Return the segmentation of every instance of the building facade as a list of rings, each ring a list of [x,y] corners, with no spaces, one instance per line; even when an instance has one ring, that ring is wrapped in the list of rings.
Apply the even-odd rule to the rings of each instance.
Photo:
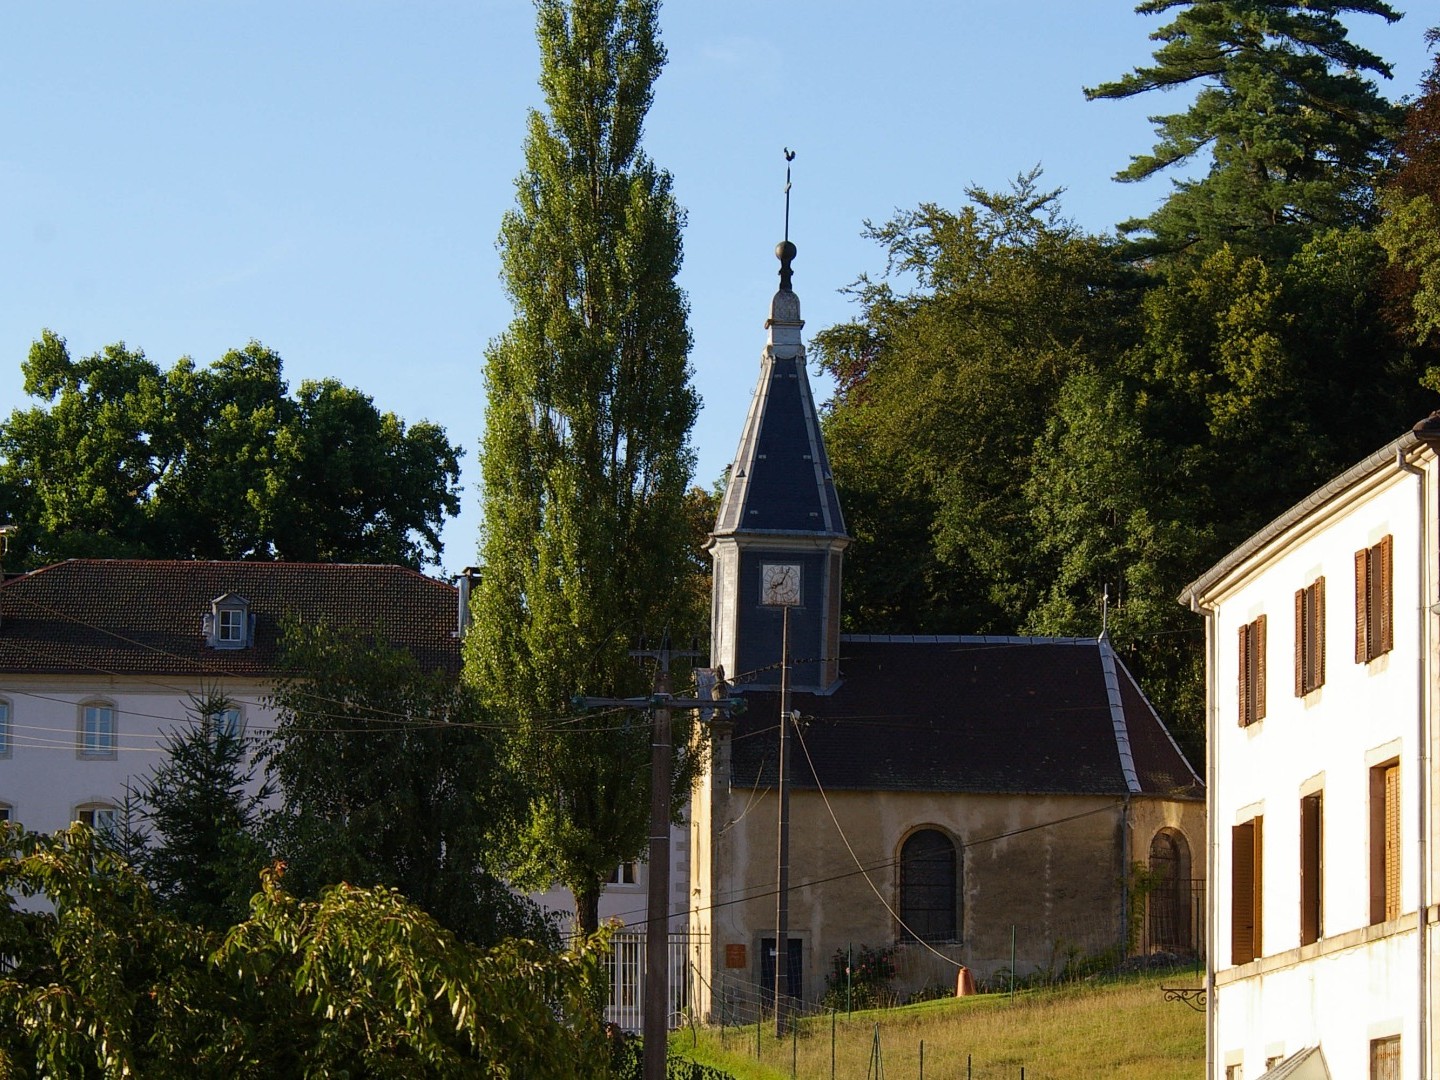
[[[1436,825],[1431,795],[1435,735],[1437,482],[1435,443],[1440,427],[1433,417],[1321,488],[1263,529],[1187,588],[1182,600],[1205,617],[1207,633],[1209,879],[1208,1076],[1213,1080],[1250,1080],[1263,1075],[1398,1078],[1430,1077],[1434,1070],[1435,873],[1430,844]]]

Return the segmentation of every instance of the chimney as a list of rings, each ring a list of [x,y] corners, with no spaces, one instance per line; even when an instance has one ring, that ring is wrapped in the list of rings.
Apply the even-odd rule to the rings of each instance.
[[[457,577],[458,599],[458,619],[456,636],[463,640],[470,622],[470,603],[472,590],[481,580],[482,572],[480,568],[472,566],[466,566]]]

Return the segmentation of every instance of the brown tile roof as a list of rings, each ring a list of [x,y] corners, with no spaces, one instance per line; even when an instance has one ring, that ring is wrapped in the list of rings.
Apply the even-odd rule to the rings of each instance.
[[[1203,786],[1126,670],[1106,644],[1090,639],[939,637],[926,638],[843,637],[840,687],[829,695],[794,694],[791,703],[808,720],[801,744],[792,745],[792,776],[796,787],[840,790],[900,790],[985,793],[1144,794],[1202,798]],[[745,692],[747,711],[737,719],[732,746],[733,780],[739,786],[770,786],[776,781],[778,692]],[[1104,650],[1112,659],[1120,690],[1114,709],[1106,683]],[[1126,744],[1136,783],[1126,780]]]
[[[286,617],[380,631],[395,644],[412,650],[424,669],[458,671],[457,603],[455,587],[400,566],[307,563],[76,559],[11,578],[0,584],[0,673],[220,675],[268,678],[279,674],[278,637]],[[208,647],[202,632],[202,617],[211,611],[210,601],[229,592],[247,599],[256,622],[253,647],[228,651]]]

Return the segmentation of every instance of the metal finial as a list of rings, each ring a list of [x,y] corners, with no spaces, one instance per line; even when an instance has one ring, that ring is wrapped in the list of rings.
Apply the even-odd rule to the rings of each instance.
[[[784,187],[785,201],[784,240],[788,242],[789,238],[788,233],[790,205],[791,179],[791,171],[789,165],[795,158],[795,152],[786,147],[783,152],[787,164],[785,189]]]
[[[777,245],[776,254],[781,261],[780,286],[783,291],[792,291],[792,269],[791,264],[797,252],[794,244],[789,241],[788,234],[790,210],[791,173],[789,165],[795,158],[795,152],[786,147],[783,152],[787,163],[785,189],[784,187],[785,201],[784,238],[781,244]]]

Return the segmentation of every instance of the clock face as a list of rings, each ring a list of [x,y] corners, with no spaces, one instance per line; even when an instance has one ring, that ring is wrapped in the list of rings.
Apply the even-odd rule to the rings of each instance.
[[[783,563],[763,563],[761,569],[761,602],[766,605],[783,606],[797,606],[800,602],[801,567],[797,564]]]

